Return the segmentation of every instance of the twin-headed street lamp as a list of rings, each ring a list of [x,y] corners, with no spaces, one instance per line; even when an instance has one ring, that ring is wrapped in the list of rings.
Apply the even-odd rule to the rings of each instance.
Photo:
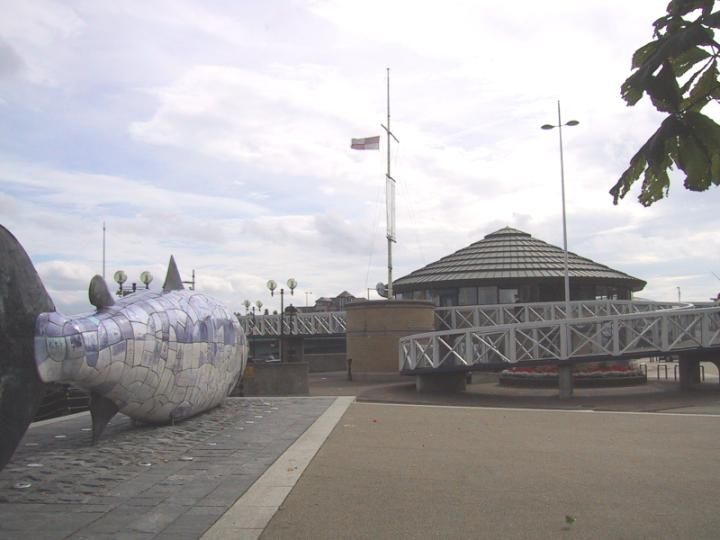
[[[125,296],[134,292],[136,292],[137,288],[136,283],[132,283],[131,289],[124,289],[123,285],[127,280],[127,274],[123,270],[119,270],[114,273],[113,278],[119,286],[119,288],[116,294],[121,297]],[[145,285],[145,289],[149,289],[149,285],[153,280],[152,274],[148,271],[143,271],[140,275],[140,281]]]
[[[251,308],[252,312],[251,315],[249,343],[250,345],[250,355],[253,359],[255,356],[254,352],[255,334],[254,330],[256,323],[256,316],[255,311],[257,306],[259,312],[264,304],[258,299],[253,306],[250,301],[246,299],[242,304],[246,310],[246,315],[248,315]]]
[[[558,128],[559,137],[560,159],[561,185],[562,207],[563,240],[564,260],[564,278],[565,300],[565,317],[570,319],[570,298],[569,275],[568,260],[567,237],[566,216],[565,193],[564,170],[563,151],[562,130],[563,126],[567,126],[571,127],[579,124],[578,120],[571,120],[563,123],[561,117],[560,101],[558,100],[558,125],[546,124],[541,126],[541,129],[548,130]]]
[[[284,317],[284,297],[285,289],[280,287],[280,298],[281,302],[280,319],[280,329],[279,352],[280,360],[283,360],[282,352],[283,352]],[[286,283],[291,295],[294,295],[294,291],[298,284],[294,278],[289,278]],[[274,292],[277,288],[277,283],[272,279],[267,282],[267,287],[270,291],[272,296],[274,296]]]

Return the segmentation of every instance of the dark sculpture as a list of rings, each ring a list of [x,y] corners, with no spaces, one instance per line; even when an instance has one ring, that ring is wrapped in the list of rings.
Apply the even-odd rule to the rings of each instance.
[[[6,465],[30,423],[41,402],[45,392],[45,386],[38,376],[33,357],[33,343],[36,319],[41,312],[54,312],[55,308],[26,252],[12,234],[0,224],[0,470]]]

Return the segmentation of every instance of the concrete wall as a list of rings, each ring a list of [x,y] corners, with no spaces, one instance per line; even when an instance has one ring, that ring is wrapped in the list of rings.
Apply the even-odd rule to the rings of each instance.
[[[311,373],[318,372],[344,371],[347,369],[346,360],[346,352],[340,353],[331,353],[309,354],[305,353],[304,359],[309,365],[309,370]]]
[[[288,363],[275,362],[271,363],[257,363],[249,364],[242,379],[242,396],[271,396],[304,395],[309,394],[308,379],[308,364],[304,362],[296,362]]]
[[[399,354],[398,341],[402,336],[434,331],[434,304],[430,302],[406,300],[381,300],[355,303],[346,306],[347,334],[347,358],[352,358],[352,371],[360,373],[365,372],[399,372]]]

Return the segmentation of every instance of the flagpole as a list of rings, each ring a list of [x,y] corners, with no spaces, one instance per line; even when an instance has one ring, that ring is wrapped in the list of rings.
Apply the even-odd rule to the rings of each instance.
[[[390,105],[390,69],[388,66],[387,71],[387,164],[386,183],[389,181],[394,181],[391,176],[391,157],[390,148],[391,144]],[[387,230],[388,260],[388,299],[392,299],[393,295],[392,270],[392,236],[391,223],[387,223]],[[393,206],[394,201],[386,200],[386,205],[392,205],[388,209],[386,219],[391,220],[391,212],[395,212]],[[387,188],[386,190],[386,198],[388,197]]]
[[[391,175],[391,137],[399,144],[399,141],[392,132],[390,128],[390,69],[388,66],[387,71],[387,126],[381,125],[385,130],[387,134],[387,161],[386,184],[386,211],[388,251],[388,275],[387,296],[390,300],[393,296],[392,271],[392,243],[396,242],[395,233],[395,181]]]

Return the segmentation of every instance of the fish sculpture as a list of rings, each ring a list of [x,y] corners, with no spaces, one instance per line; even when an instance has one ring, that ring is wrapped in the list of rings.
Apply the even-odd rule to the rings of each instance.
[[[185,288],[172,255],[162,292],[142,290],[116,300],[100,275],[93,276],[89,288],[89,300],[97,311],[69,317],[56,312],[31,263],[26,261],[47,299],[28,311],[41,310],[33,316],[32,355],[33,372],[25,376],[41,383],[70,383],[89,392],[93,444],[97,441],[108,422],[118,411],[141,423],[172,423],[208,410],[220,404],[236,385],[247,363],[247,341],[236,317],[222,305],[206,295]],[[6,403],[0,389],[0,419]],[[0,239],[10,234],[3,228]],[[1,315],[13,319],[6,309]],[[28,371],[27,361],[21,365]],[[4,426],[0,423],[0,437]]]

